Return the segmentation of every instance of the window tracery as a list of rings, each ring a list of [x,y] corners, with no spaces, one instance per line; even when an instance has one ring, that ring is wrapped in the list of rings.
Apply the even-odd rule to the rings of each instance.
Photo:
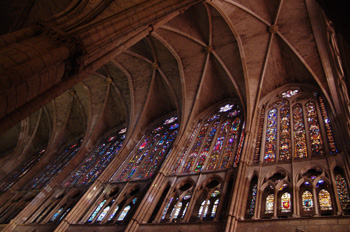
[[[336,185],[337,189],[337,193],[339,198],[342,210],[346,211],[350,210],[350,199],[349,195],[348,188],[345,178],[339,173],[338,172],[335,176]]]
[[[123,144],[125,138],[126,128],[123,128],[114,135],[108,137],[101,142],[94,151],[90,153],[87,157],[75,171],[74,170],[68,179],[63,183],[64,187],[78,186],[91,184],[97,178],[113,159],[117,155]]]
[[[60,172],[63,168],[67,166],[69,162],[79,150],[81,144],[81,140],[77,141],[79,142],[74,143],[67,147],[65,149],[57,158],[44,168],[44,170],[39,174],[31,181],[29,183],[25,188],[26,189],[39,189],[45,187],[46,184],[50,182],[54,176]]]
[[[326,154],[336,154],[338,151],[335,144],[333,133],[325,104],[323,99],[317,92],[310,92],[298,89],[291,89],[284,92],[276,99],[271,100],[272,104],[266,106],[266,121],[264,126],[258,132],[256,146],[254,156],[254,163],[258,163],[259,157],[261,153],[260,148],[264,147],[262,160],[265,163],[318,156]],[[260,115],[259,122],[259,128],[264,119],[264,115]],[[261,138],[263,133],[265,139]]]
[[[243,135],[240,135],[243,125],[241,111],[237,104],[227,104],[222,106],[212,115],[205,118],[197,124],[187,142],[184,150],[177,164],[173,170],[174,175],[176,172],[183,173],[202,172],[204,171],[225,169],[231,166],[237,166],[240,158],[240,155],[243,144]]]
[[[26,161],[27,162],[22,163],[22,165],[5,177],[4,181],[0,184],[0,192],[4,192],[8,190],[11,187],[22,177],[28,172],[32,169],[32,168],[41,158],[45,152],[45,149],[43,149],[33,155],[30,160]]]
[[[171,117],[170,119],[166,119],[162,125],[154,129],[145,136],[134,149],[124,163],[114,175],[110,180],[110,182],[115,182],[146,179],[152,177],[155,172],[160,166],[167,153],[169,152],[170,148],[176,137],[178,132],[178,128],[177,117]]]

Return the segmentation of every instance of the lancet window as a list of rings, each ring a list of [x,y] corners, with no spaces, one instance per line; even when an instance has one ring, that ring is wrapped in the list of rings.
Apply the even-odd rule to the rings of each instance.
[[[258,163],[259,155],[262,155],[260,162],[271,163],[271,162],[305,158],[315,156],[320,156],[328,154],[334,154],[338,152],[335,143],[331,124],[323,97],[319,94],[315,92],[309,92],[298,89],[292,89],[282,93],[276,98],[267,103],[261,111],[262,112],[259,118],[259,125],[256,146],[254,156],[254,163]],[[263,121],[265,121],[265,125],[261,126]]]
[[[102,172],[113,159],[117,154],[121,148],[124,140],[126,132],[126,128],[123,128],[113,135],[108,137],[101,142],[92,153],[90,153],[87,157],[75,171],[74,170],[68,179],[63,183],[64,187],[78,186],[91,184]]]
[[[41,158],[45,152],[45,150],[40,150],[40,151],[36,153],[27,161],[21,164],[17,169],[6,176],[3,181],[0,185],[0,192],[4,192],[8,190],[11,187],[21,178],[28,172],[32,169],[32,168]]]
[[[25,188],[28,189],[39,189],[45,187],[46,184],[49,183],[52,178],[57,174],[65,167],[67,166],[69,162],[79,150],[80,149],[81,141],[72,144],[64,149],[59,156],[48,165],[44,168],[44,170],[37,175]]]
[[[336,168],[335,171],[335,180],[337,191],[337,192],[341,207],[344,213],[348,214],[350,210],[350,199],[349,195],[348,186],[345,178],[343,172],[339,169],[341,168]]]
[[[175,188],[173,192],[168,198],[169,199],[165,205],[163,211],[162,210],[161,221],[164,222],[179,222],[183,220],[186,214],[189,205],[192,198],[193,184],[189,182],[183,182]]]
[[[162,125],[155,128],[148,133],[142,138],[138,144],[130,154],[126,161],[110,180],[110,182],[115,182],[146,179],[152,177],[154,173],[158,170],[163,160],[166,156],[170,150],[172,144],[177,136],[178,130],[179,125],[177,121],[177,117],[171,117],[163,122]]]
[[[225,169],[231,166],[236,166],[238,164],[243,143],[243,136],[241,132],[243,125],[242,113],[238,105],[232,104],[226,104],[218,109],[215,113],[202,119],[193,130],[191,135],[187,142],[179,160],[172,173],[193,173],[211,170],[216,170]]]
[[[128,191],[124,192],[119,191],[119,188],[114,188],[110,190],[108,194],[103,194],[97,202],[93,206],[89,211],[88,218],[85,217],[81,220],[87,223],[97,223],[101,224],[108,223],[123,223],[126,219],[130,213],[130,212],[138,202],[138,198],[141,192],[138,187],[131,187]]]

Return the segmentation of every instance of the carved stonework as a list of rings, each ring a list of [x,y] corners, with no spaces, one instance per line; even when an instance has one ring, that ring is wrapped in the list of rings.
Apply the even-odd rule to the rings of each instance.
[[[350,99],[347,85],[344,74],[341,57],[338,45],[337,40],[336,34],[332,22],[324,16],[326,27],[327,34],[327,38],[329,43],[330,52],[334,62],[334,69],[337,79],[337,83],[341,93],[341,97],[346,105],[347,123],[349,132],[350,130]]]
[[[85,54],[82,43],[81,42],[78,38],[71,36],[67,35],[66,33],[47,24],[40,22],[39,22],[35,24],[35,28],[36,34],[40,35],[45,35],[52,39],[60,43],[68,48],[70,52],[70,56],[65,60],[65,71],[62,80],[64,80],[78,73],[80,65],[81,62],[80,57]]]

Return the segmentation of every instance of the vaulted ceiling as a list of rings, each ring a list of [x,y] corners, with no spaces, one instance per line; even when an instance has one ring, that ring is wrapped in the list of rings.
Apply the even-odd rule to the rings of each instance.
[[[191,126],[200,113],[210,106],[226,99],[231,99],[239,103],[244,111],[248,130],[254,117],[256,107],[262,98],[277,88],[289,83],[306,83],[318,86],[325,95],[329,95],[328,84],[315,40],[305,0],[212,0],[193,6],[152,32],[146,37],[101,67],[94,73],[9,131],[0,136],[0,163],[14,163],[14,160],[23,159],[39,148],[46,147],[56,149],[60,145],[78,137],[84,137],[92,143],[100,136],[120,125],[127,125],[129,132],[139,133],[156,119],[175,111],[180,119],[182,133],[187,125]]]

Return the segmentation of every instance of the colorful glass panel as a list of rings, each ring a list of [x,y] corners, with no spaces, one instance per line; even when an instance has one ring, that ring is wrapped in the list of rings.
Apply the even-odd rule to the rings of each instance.
[[[79,150],[80,148],[80,141],[79,143],[75,143],[69,146],[54,160],[48,165],[44,168],[45,169],[33,179],[25,188],[28,189],[38,189],[42,188],[47,185],[46,184],[50,182],[54,176],[60,172],[63,168],[67,166],[69,162]]]
[[[84,185],[91,184],[97,178],[113,159],[122,147],[123,141],[125,137],[121,131],[116,135],[111,136],[104,141],[99,145],[95,151],[91,153],[71,175],[64,183],[63,186],[68,187],[76,185]],[[126,128],[122,129],[126,131]]]
[[[104,209],[98,217],[96,221],[98,222],[102,221],[110,209],[110,206],[108,206],[105,208]]]
[[[181,219],[183,219],[186,213],[187,209],[189,205],[189,202],[187,202],[183,211],[182,216],[181,214]]]
[[[311,192],[309,191],[304,191],[302,195],[302,203],[303,211],[309,211],[313,210],[313,199],[312,199],[313,197]]]
[[[87,221],[88,222],[92,222],[96,216],[97,214],[101,209],[106,202],[106,200],[105,200],[101,202],[97,208],[96,208]]]
[[[288,90],[282,93],[282,95],[283,98],[291,98],[291,97],[296,95],[299,91],[300,90]]]
[[[319,100],[321,112],[326,130],[326,135],[328,143],[330,154],[334,154],[338,152],[333,135],[331,123],[329,119],[325,104],[323,99],[320,95],[319,98]]]
[[[302,106],[299,104],[297,104],[293,106],[293,110],[294,136],[295,158],[303,158],[307,157],[307,153],[306,136]]]
[[[202,201],[202,202],[198,212],[197,218],[200,218],[203,212],[204,208],[206,204],[206,200]]]
[[[219,112],[226,112],[231,110],[234,106],[235,105],[227,104],[225,106],[221,107],[220,108]]]
[[[217,131],[218,125],[219,127],[219,122],[215,121],[217,122],[213,123],[210,130],[205,143],[201,151],[201,153],[197,162],[197,164],[194,171],[197,172],[201,171],[204,163],[205,162],[208,155],[209,150],[211,146],[215,135]],[[223,123],[222,127],[225,127],[229,122],[225,121],[227,122]]]
[[[291,212],[291,194],[287,192],[286,191],[283,195],[282,193],[281,200],[281,212],[283,213],[287,213]]]
[[[332,210],[332,204],[330,194],[327,190],[323,189],[321,189],[319,193],[319,198],[320,210]]]
[[[291,141],[291,137],[290,118],[290,112],[289,105],[284,105],[280,110],[280,149],[279,156],[280,160],[287,160],[291,158],[291,146],[290,148]]]
[[[127,215],[129,211],[131,208],[131,206],[129,205],[125,207],[118,218],[117,221],[123,221]]]
[[[173,217],[174,219],[177,218],[178,218],[180,211],[182,207],[182,202],[179,202],[176,206],[175,213]]]
[[[51,222],[55,221],[57,217],[61,214],[64,208],[62,206],[52,217],[50,220]]]
[[[237,167],[240,160],[241,154],[243,147],[245,135],[244,131],[245,129],[245,123],[243,123],[241,135],[239,144],[238,145],[234,161],[233,166],[233,167]]]
[[[265,212],[267,214],[272,214],[274,210],[274,194],[270,194],[266,197]]]
[[[257,189],[257,184],[254,184],[253,188],[252,186],[251,195],[251,199],[250,203],[249,210],[248,214],[250,215],[254,215],[255,205],[256,205]]]
[[[0,192],[4,192],[8,190],[11,187],[22,177],[29,171],[30,171],[35,164],[40,160],[42,156],[45,152],[45,150],[41,150],[33,155],[30,160],[29,160],[24,163],[18,168],[14,171],[7,175],[3,182],[0,185]]]
[[[197,134],[198,131],[200,127],[200,123],[198,123],[193,131],[193,132],[183,152],[173,172],[174,175],[182,164],[185,156],[187,152],[189,147],[191,144],[193,139]]]
[[[312,155],[323,155],[323,144],[321,136],[320,125],[319,127],[318,117],[317,113],[316,106],[313,102],[309,102],[304,106],[306,106],[307,114],[308,126],[311,144],[311,151]]]
[[[219,199],[217,199],[216,201],[215,199],[214,205],[213,205],[210,217],[213,218],[215,217],[219,203]]]
[[[269,109],[267,121],[266,136],[265,148],[264,161],[267,162],[274,162],[276,158],[276,154],[277,136],[276,138],[277,132],[277,110],[278,109],[274,108],[270,110]]]
[[[335,177],[336,181],[337,189],[338,196],[341,204],[342,209],[349,210],[350,208],[350,199],[348,189],[345,178],[342,175],[338,174]]]
[[[170,148],[176,137],[178,132],[178,123],[176,123],[177,117],[173,117],[173,118],[165,120],[164,125],[155,129],[143,139],[139,143],[130,154],[126,162],[125,162],[111,179],[112,182],[117,181],[124,181],[140,179],[148,178],[152,177],[155,172],[160,166],[165,157],[169,152]]]
[[[113,212],[108,219],[108,221],[112,221],[119,208],[119,206],[117,206],[114,210]]]
[[[199,150],[201,146],[208,129],[210,124],[209,123],[205,123],[201,128],[194,143],[191,151],[185,162],[183,169],[183,172],[186,173],[190,172],[191,168],[192,168],[197,156]]]

